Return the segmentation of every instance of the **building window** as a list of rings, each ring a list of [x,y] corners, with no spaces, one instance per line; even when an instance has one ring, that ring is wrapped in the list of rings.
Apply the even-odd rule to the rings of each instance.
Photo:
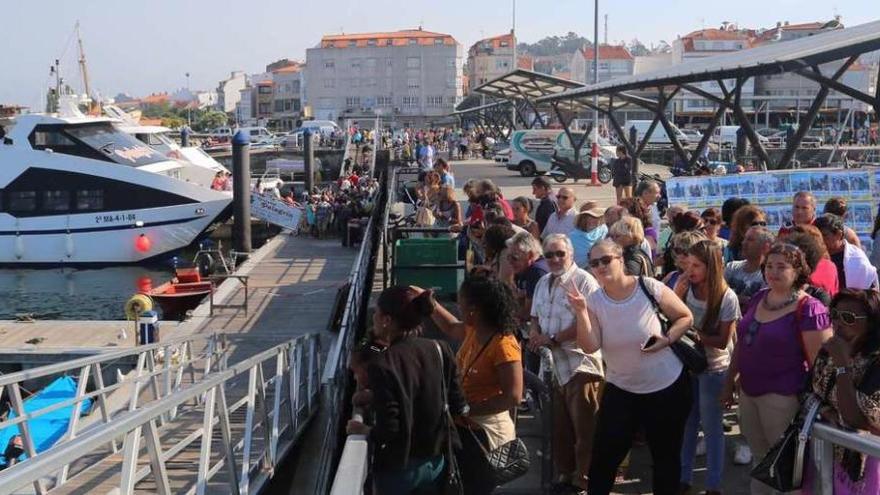
[[[375,58],[367,58],[366,61],[366,68],[370,69],[374,69],[377,65],[377,59]]]
[[[451,57],[447,59],[447,67],[450,68],[455,68],[456,66],[456,59],[455,57]]]
[[[348,43],[348,47],[355,47],[356,45],[356,41],[354,40],[349,40]]]
[[[403,106],[408,108],[417,107],[419,104],[419,97],[417,96],[405,96],[402,98],[403,104]]]
[[[258,107],[258,110],[259,114],[263,115],[271,113],[270,112],[270,104],[268,103],[260,103]]]
[[[495,69],[500,69],[506,69],[505,70],[509,68],[509,63],[510,61],[503,59],[496,59]]]
[[[413,38],[409,38],[408,41],[408,45],[417,45],[418,43],[417,39]]]
[[[502,40],[501,42],[500,40],[500,47],[505,48],[509,46],[509,44],[506,40]]]
[[[323,81],[323,87],[326,88],[335,88],[335,79],[329,78],[325,78]]]
[[[335,63],[334,59],[328,59],[324,60],[324,68],[327,69],[334,69],[335,67]]]
[[[420,86],[420,82],[419,78],[408,78],[407,81],[407,87],[412,89],[421,87]]]
[[[378,41],[374,39],[370,39],[368,40],[367,41],[367,46],[376,46],[377,42]]]
[[[444,41],[443,38],[435,38],[434,41],[434,45],[443,45]]]
[[[421,66],[421,59],[418,57],[408,57],[407,60],[407,69],[419,69]]]
[[[393,67],[393,59],[391,58],[387,58],[386,61],[386,66],[390,68]]]
[[[379,107],[389,107],[393,104],[392,99],[392,97],[388,96],[377,96],[376,99],[376,105]]]
[[[364,81],[364,86],[369,87],[375,87],[377,84],[377,79],[374,77],[369,77],[371,78],[366,78]]]
[[[361,67],[361,59],[357,58],[351,60],[351,68],[354,69],[360,69]]]
[[[260,86],[258,89],[258,93],[263,95],[272,94],[272,87],[270,86]]]
[[[389,38],[384,40],[384,45],[387,46],[391,46],[392,44],[392,39]]]
[[[430,96],[428,97],[427,98],[427,106],[430,107],[442,107],[443,105],[443,96]]]
[[[352,108],[353,107],[359,107],[360,105],[360,97],[354,96],[349,96],[351,97],[346,97],[346,107]]]
[[[450,75],[448,76],[447,77],[447,88],[455,88],[457,87],[456,83],[458,82],[458,78],[454,76]]]

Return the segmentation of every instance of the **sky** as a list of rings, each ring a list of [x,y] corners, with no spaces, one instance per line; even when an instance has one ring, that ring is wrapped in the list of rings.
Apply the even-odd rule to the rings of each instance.
[[[260,73],[269,62],[284,58],[305,60],[305,50],[316,45],[324,34],[399,30],[423,26],[424,30],[452,34],[466,48],[481,38],[509,32],[512,22],[512,0],[268,0],[256,1],[202,0],[2,0],[0,39],[0,104],[22,104],[38,111],[43,105],[45,92],[50,82],[49,68],[56,58],[61,58],[63,76],[82,90],[73,34],[75,22],[80,22],[91,86],[102,95],[111,97],[122,91],[137,96],[186,87],[189,71],[191,89],[212,89],[233,70]],[[660,40],[672,41],[678,36],[703,27],[716,27],[726,20],[744,27],[773,27],[777,21],[803,22],[831,20],[837,13],[848,26],[880,19],[878,0],[750,0],[721,1],[691,0],[599,0],[600,16],[608,15],[608,39],[611,43],[639,38],[647,45]],[[518,41],[532,42],[549,35],[561,35],[571,31],[593,38],[593,0],[516,0],[516,29]],[[600,19],[600,39],[604,38],[604,19]]]

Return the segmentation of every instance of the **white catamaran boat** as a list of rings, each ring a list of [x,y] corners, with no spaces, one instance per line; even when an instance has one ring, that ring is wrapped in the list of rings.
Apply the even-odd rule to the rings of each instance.
[[[22,115],[0,125],[5,134],[0,141],[0,264],[14,265],[35,264],[120,264],[141,262],[187,246],[221,217],[229,214],[232,198],[228,192],[216,191],[187,178],[210,174],[209,170],[182,160],[169,159],[118,128],[114,119],[84,116],[76,110],[63,114],[38,114]]]

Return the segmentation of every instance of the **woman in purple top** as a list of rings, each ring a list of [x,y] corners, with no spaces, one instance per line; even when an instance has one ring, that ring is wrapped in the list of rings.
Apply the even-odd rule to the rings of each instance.
[[[769,251],[764,272],[769,289],[763,290],[753,297],[737,328],[737,339],[724,390],[721,395],[722,402],[731,406],[735,386],[739,384],[739,420],[741,428],[756,461],[760,461],[789,424],[799,408],[798,394],[805,389],[808,366],[812,364],[824,342],[832,335],[830,318],[827,307],[801,290],[811,274],[803,254],[796,246],[778,242]],[[773,493],[768,486],[752,480],[751,494]]]

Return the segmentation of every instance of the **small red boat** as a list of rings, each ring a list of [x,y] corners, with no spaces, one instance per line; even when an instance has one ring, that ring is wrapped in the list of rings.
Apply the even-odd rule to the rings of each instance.
[[[144,292],[161,307],[164,319],[173,319],[183,317],[188,310],[193,309],[201,302],[204,297],[210,294],[213,289],[213,282],[203,280],[197,268],[180,268],[175,271],[175,277],[170,281]]]

